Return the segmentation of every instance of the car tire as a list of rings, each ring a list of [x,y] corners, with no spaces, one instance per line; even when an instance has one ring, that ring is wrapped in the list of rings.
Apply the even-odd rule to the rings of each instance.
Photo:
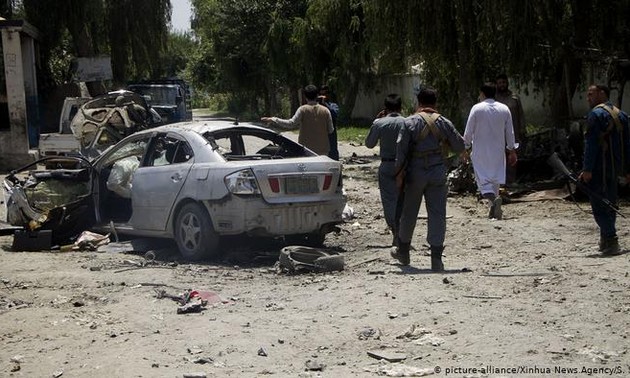
[[[282,249],[279,256],[279,265],[282,270],[292,274],[303,272],[325,272],[342,271],[344,268],[344,257],[336,252],[304,246],[289,246]]]
[[[206,258],[210,258],[216,255],[218,251],[219,237],[217,233],[213,229],[211,220],[205,208],[196,203],[190,203],[183,206],[177,214],[175,225],[175,240],[182,256],[188,260],[200,260]]]

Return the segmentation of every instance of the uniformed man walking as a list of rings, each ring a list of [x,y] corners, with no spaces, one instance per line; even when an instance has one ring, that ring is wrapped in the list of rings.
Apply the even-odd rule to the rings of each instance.
[[[618,194],[618,177],[624,175],[630,180],[630,132],[627,114],[616,107],[609,101],[610,89],[604,85],[592,85],[588,88],[587,101],[592,109],[589,113],[587,119],[587,129],[585,135],[585,140],[583,170],[580,174],[579,179],[585,182],[591,191],[590,200],[593,216],[600,230],[599,250],[604,255],[614,255],[620,253],[620,248],[616,231],[616,212],[603,202],[603,198],[616,205]]]
[[[442,257],[446,228],[446,215],[448,159],[449,151],[460,153],[464,150],[464,140],[450,120],[438,113],[436,109],[437,93],[433,88],[425,88],[420,91],[417,97],[419,105],[417,113],[406,119],[405,126],[401,131],[397,142],[396,169],[404,169],[404,181],[401,174],[396,182],[404,188],[404,199],[398,234],[398,247],[390,254],[404,266],[410,263],[410,246],[422,198],[425,199],[428,218],[427,240],[431,251],[431,271],[444,271]]]
[[[379,167],[378,176],[379,187],[382,205],[386,222],[393,235],[392,245],[396,245],[397,241],[397,232],[399,225],[400,213],[402,206],[402,198],[399,190],[396,186],[396,179],[397,170],[395,165],[396,155],[396,144],[400,130],[404,125],[405,119],[401,114],[402,102],[401,97],[397,94],[388,94],[384,100],[385,109],[380,113],[378,117],[373,123],[365,141],[365,146],[369,148],[374,148],[380,140],[380,151],[381,163]]]

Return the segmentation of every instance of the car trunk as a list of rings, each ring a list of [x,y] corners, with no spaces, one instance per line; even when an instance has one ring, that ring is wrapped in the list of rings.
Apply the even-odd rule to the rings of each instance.
[[[338,196],[340,190],[341,164],[325,158],[314,158],[307,161],[303,159],[285,159],[269,161],[252,162],[251,167],[260,189],[261,194],[266,201],[273,204],[292,202],[316,202],[325,201]]]

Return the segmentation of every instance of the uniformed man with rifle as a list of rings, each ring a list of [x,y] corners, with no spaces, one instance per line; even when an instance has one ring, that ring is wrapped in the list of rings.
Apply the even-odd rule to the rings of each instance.
[[[600,230],[599,250],[604,255],[614,255],[620,253],[620,248],[616,231],[616,217],[617,213],[614,208],[609,207],[606,202],[616,205],[618,197],[618,177],[623,176],[630,180],[630,133],[627,114],[616,107],[609,101],[610,89],[604,85],[591,85],[588,89],[587,100],[591,109],[587,118],[587,126],[585,137],[583,168],[578,178],[585,183],[589,189],[589,197],[594,218]]]
[[[397,140],[396,170],[402,173],[397,177],[397,183],[404,192],[404,199],[398,234],[398,245],[390,254],[403,265],[410,265],[410,246],[422,198],[425,198],[428,220],[427,240],[431,251],[431,271],[444,271],[442,257],[446,228],[446,215],[448,159],[449,150],[460,154],[464,149],[464,140],[450,120],[436,111],[437,93],[433,88],[426,88],[421,90],[417,96],[419,106],[417,113],[407,118]]]

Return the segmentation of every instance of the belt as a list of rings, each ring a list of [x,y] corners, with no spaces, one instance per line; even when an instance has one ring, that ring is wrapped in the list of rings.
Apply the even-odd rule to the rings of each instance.
[[[394,162],[397,160],[394,158],[381,158],[381,162]]]

